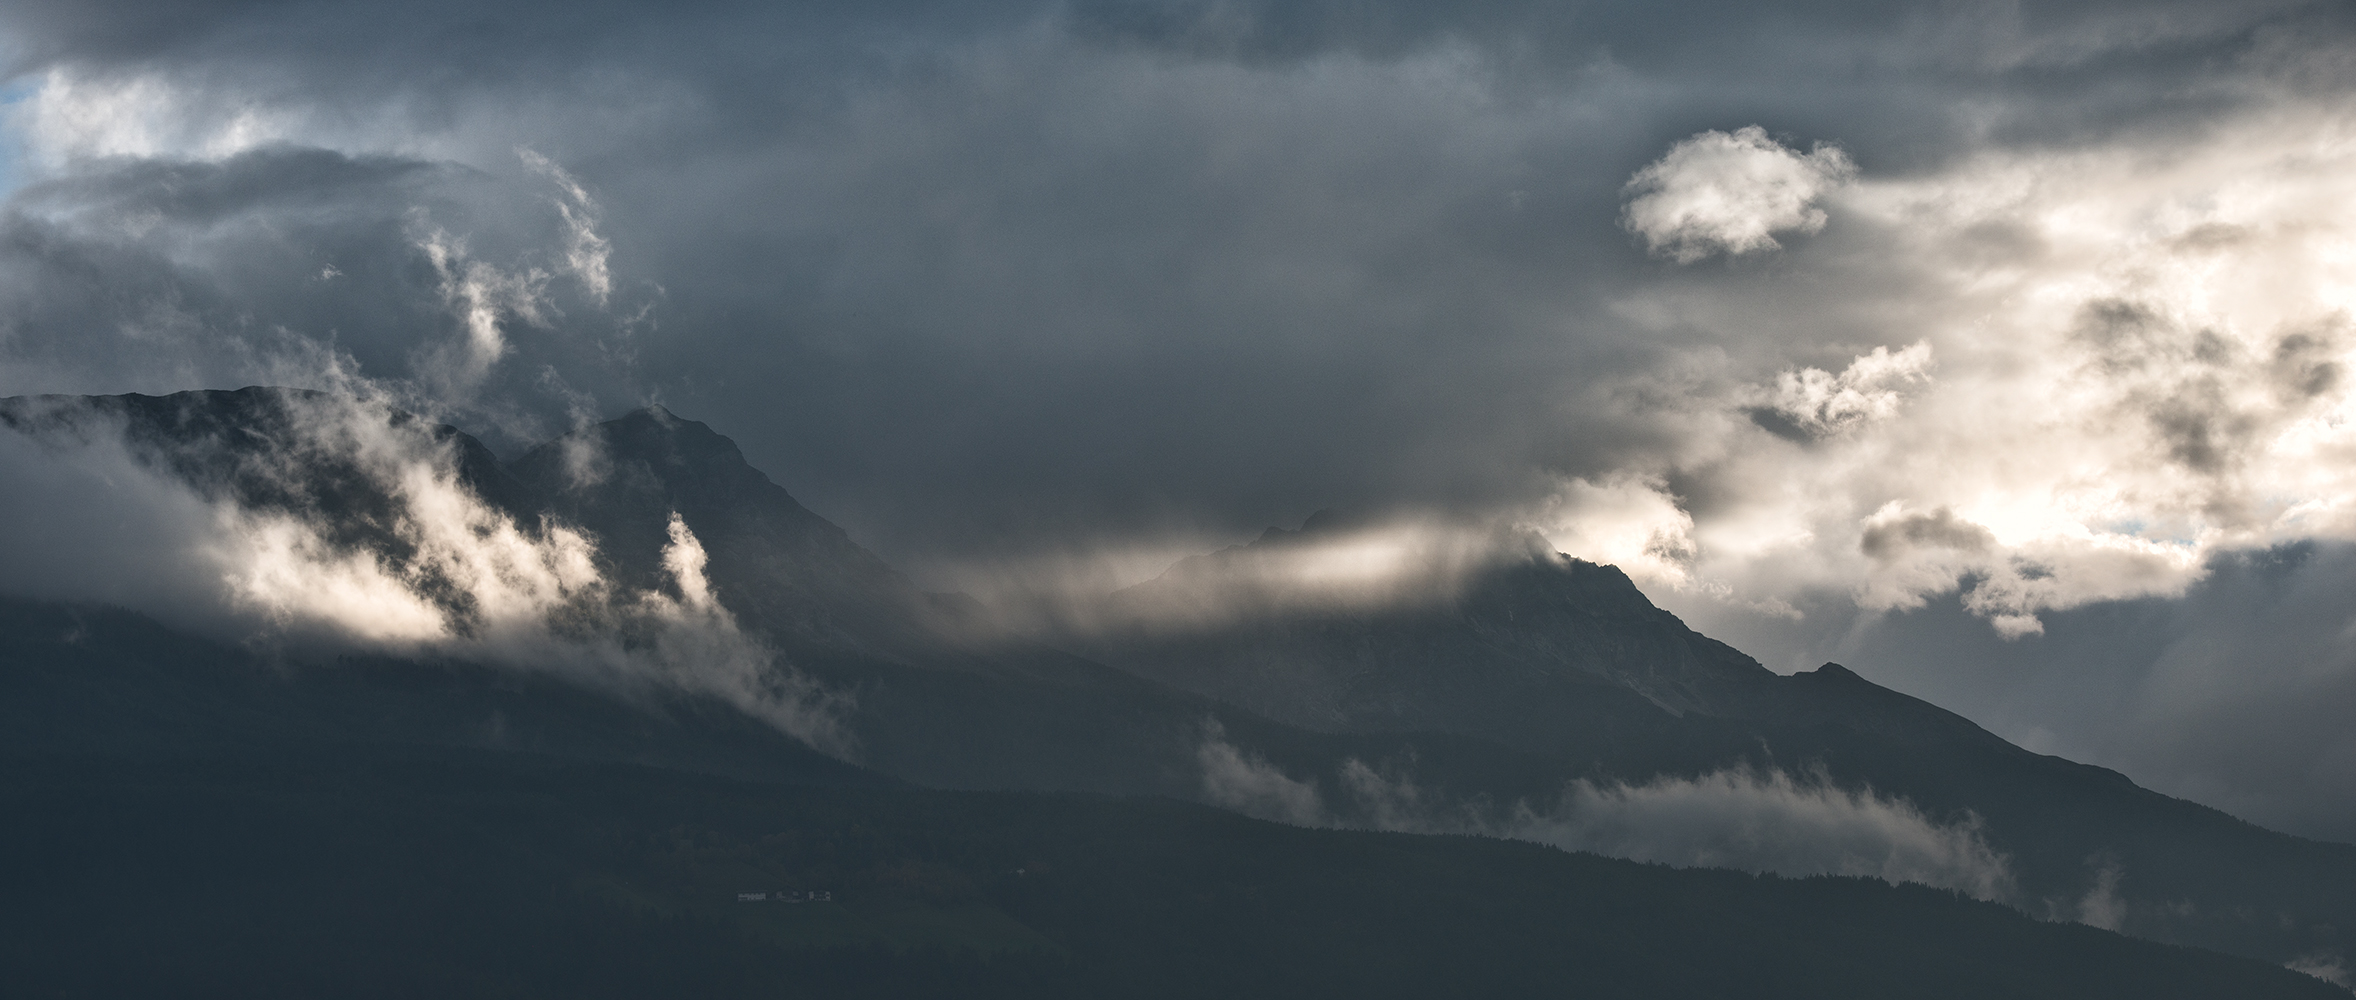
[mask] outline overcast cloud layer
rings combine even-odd
[[[656,400],[737,438],[755,464],[898,564],[935,583],[1130,583],[1174,558],[1334,507],[1536,528],[1568,552],[1624,565],[1663,604],[1786,671],[1829,658],[1982,719],[2003,734],[2297,831],[2356,840],[2356,730],[2356,644],[2345,597],[2356,527],[2356,328],[2356,14],[2344,4],[1290,4],[1149,2],[636,7],[419,4],[398,12],[309,3],[161,5],[26,1],[0,12],[0,394],[368,383],[510,451],[584,419]]]

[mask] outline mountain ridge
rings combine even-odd
[[[454,429],[429,431],[461,473],[490,484],[511,517],[581,524],[615,578],[633,587],[662,588],[671,512],[702,542],[717,599],[803,673],[846,697],[860,761],[882,773],[930,787],[1161,795],[1219,801],[1214,760],[1254,767],[1262,787],[1312,789],[1331,824],[1381,823],[1345,797],[1355,766],[1405,776],[1433,802],[1539,803],[1576,780],[1607,789],[1745,770],[1801,775],[1913,804],[1929,821],[1983,831],[2020,877],[2020,907],[2066,916],[2097,891],[2120,893],[2121,928],[2155,939],[2210,945],[2279,962],[2347,946],[2336,927],[2356,927],[2356,851],[2287,837],[2142,789],[2118,774],[2019,749],[1955,714],[1879,686],[1837,665],[1783,678],[1653,606],[1620,571],[1549,552],[1465,578],[1454,603],[1395,609],[1277,605],[1188,634],[1102,633],[979,643],[937,624],[941,605],[753,467],[723,434],[650,408],[577,430],[488,469],[480,443]],[[180,408],[204,410],[215,425],[268,424],[266,389],[110,402],[168,442]],[[226,436],[206,430],[189,453],[202,463],[286,458],[269,434]],[[1297,531],[1273,529],[1252,544],[1294,551],[1364,527],[1331,517]],[[356,497],[357,524],[339,536],[366,547],[392,523],[372,513],[382,498]],[[752,745],[714,757],[674,753],[666,766],[736,767],[711,761],[761,752]],[[26,410],[64,402],[0,400],[0,419],[22,432]],[[1214,589],[1230,559],[1190,559]],[[612,755],[615,737],[600,736],[570,752]],[[22,656],[67,655],[54,643]],[[449,703],[480,706],[479,690]]]

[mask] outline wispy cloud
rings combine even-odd
[[[1502,808],[1486,802],[1452,802],[1418,786],[1411,775],[1386,773],[1354,758],[1340,762],[1331,800],[1313,777],[1298,777],[1230,742],[1215,725],[1206,732],[1199,748],[1204,800],[1254,816],[1300,825],[1358,827],[1406,832],[1464,834],[1533,841],[1561,848],[1684,867],[1721,867],[1794,876],[1843,875],[1938,886],[1988,900],[2013,900],[2018,891],[2008,858],[1990,847],[1975,818],[1939,824],[1906,800],[1863,789],[1845,790],[1820,777],[1802,779],[1780,770],[1726,769],[1694,777],[1665,775],[1634,783],[1575,780],[1551,803],[1514,802]]]

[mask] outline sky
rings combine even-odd
[[[0,396],[356,383],[471,430],[507,456],[585,421],[655,402],[734,437],[757,467],[928,586],[982,592],[1135,583],[1176,559],[1335,508],[1414,522],[1527,527],[1572,554],[1621,565],[1662,605],[1786,673],[1834,659],[2021,741],[2289,831],[2356,842],[2356,399],[2356,10],[2341,2],[1729,4],[1135,2],[380,5],[19,0],[0,20]]]

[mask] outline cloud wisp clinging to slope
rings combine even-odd
[[[0,587],[13,596],[118,604],[207,635],[300,655],[357,651],[427,659],[450,658],[555,675],[629,696],[664,690],[718,698],[822,750],[845,756],[854,750],[840,721],[841,700],[818,687],[739,627],[708,583],[702,544],[675,513],[662,559],[671,586],[642,592],[617,586],[603,575],[594,537],[554,520],[528,524],[483,499],[467,481],[456,441],[375,397],[247,392],[243,404],[275,412],[253,427],[233,423],[210,438],[163,440],[136,431],[122,410],[78,399],[16,398],[0,410],[0,505],[16,528],[0,540],[6,568]]]
[[[1331,801],[1315,779],[1297,778],[1232,742],[1214,725],[1197,748],[1205,800],[1253,816],[1292,824],[1499,837],[1679,867],[1721,867],[1794,876],[1843,875],[1944,887],[1981,899],[2010,901],[2018,892],[2008,858],[1989,847],[1975,820],[1938,824],[1907,801],[1864,790],[1842,790],[1821,779],[1801,780],[1781,770],[1726,769],[1691,778],[1665,775],[1634,784],[1573,780],[1552,803],[1517,802],[1504,809],[1445,801],[1418,787],[1410,776],[1387,774],[1353,758],[1342,763]]]

